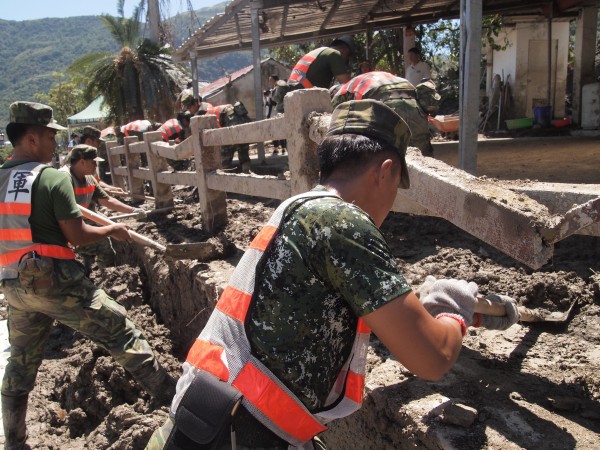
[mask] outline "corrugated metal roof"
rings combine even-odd
[[[174,61],[188,60],[195,49],[198,58],[218,55],[232,51],[249,50],[252,46],[251,9],[254,4],[258,9],[261,48],[298,43],[316,39],[367,31],[433,22],[443,18],[455,18],[460,16],[460,0],[259,0],[232,0],[226,7],[225,12],[210,19],[175,51]],[[549,4],[548,0],[482,0],[484,14],[505,13],[524,15],[542,15]],[[569,9],[591,3],[598,4],[597,0],[555,0],[554,17],[569,13]]]

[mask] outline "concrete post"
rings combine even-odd
[[[172,192],[170,184],[160,183],[157,178],[158,171],[159,172],[168,170],[168,165],[166,159],[156,154],[155,153],[152,148],[152,142],[162,141],[161,133],[157,131],[153,131],[144,133],[144,141],[147,146],[146,153],[148,162],[148,166],[151,177],[150,180],[155,201],[155,209],[170,207],[174,205]]]
[[[260,122],[264,117],[264,112],[262,88],[261,69],[260,46],[260,34],[258,13],[262,2],[253,1],[251,3],[251,24],[253,64],[255,104],[255,120]],[[264,142],[257,142],[257,158],[260,163],[265,163],[265,157]]]
[[[332,112],[332,108],[328,90],[317,88],[296,90],[284,97],[284,107],[286,120],[289,132],[287,141],[289,170],[292,175],[291,184],[291,196],[311,190],[318,182],[318,160],[316,150],[317,144],[310,139],[307,119],[310,114],[315,113]]]
[[[220,146],[206,147],[202,146],[202,131],[205,129],[218,128],[215,115],[192,117],[190,126],[192,135],[195,161],[196,165],[196,184],[198,188],[199,200],[202,213],[202,221],[204,229],[208,232],[212,232],[217,229],[227,224],[226,192],[222,191],[217,191],[208,188],[207,179],[208,173],[220,168],[221,163]]]
[[[121,159],[120,155],[112,153],[112,149],[118,146],[118,144],[115,140],[111,142],[106,142],[107,157],[109,165],[111,176],[111,181],[113,185],[127,191],[127,186],[124,177],[115,173],[115,169],[121,166]]]
[[[572,114],[572,118],[575,123],[581,124],[582,97],[582,88],[584,85],[595,81],[594,61],[595,55],[596,29],[598,10],[596,6],[582,8],[576,22],[576,32],[574,54],[573,83]]]
[[[190,65],[192,80],[192,89],[194,98],[199,98],[198,77],[197,54],[195,49],[189,52],[190,60]]]
[[[138,136],[129,136],[124,138],[126,166],[128,181],[129,193],[144,196],[144,180],[134,177],[133,172],[135,169],[139,169],[141,161],[140,153],[131,153],[129,149],[129,145],[138,141]]]
[[[482,1],[473,1],[461,0],[461,35],[460,68],[459,113],[460,117],[459,134],[459,167],[467,172],[475,175],[477,170],[477,146],[479,107],[479,82],[481,55],[482,24]]]

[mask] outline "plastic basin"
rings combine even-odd
[[[522,118],[518,119],[505,120],[506,125],[509,130],[528,128],[531,128],[533,125],[533,118]]]

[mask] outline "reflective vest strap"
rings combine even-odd
[[[360,82],[357,87],[357,91],[355,97],[356,101],[362,99],[363,95],[365,95],[373,84],[378,81],[375,77],[365,77],[365,79]]]
[[[238,321],[244,322],[252,297],[252,295],[236,289],[229,284],[224,290],[219,299],[215,307],[225,314]]]
[[[357,326],[357,330],[356,328],[357,333],[362,333],[369,334],[372,332],[371,331],[370,327],[366,324],[362,318],[359,318],[358,321]]]
[[[75,187],[74,190],[75,195],[86,195],[94,192],[96,186],[92,185],[88,185],[84,187]]]
[[[31,213],[31,203],[25,203],[9,202],[7,203],[0,203],[0,214],[5,215],[24,215],[29,216]]]
[[[298,82],[305,88],[309,89],[315,86],[306,77],[310,65],[317,57],[311,53],[304,55],[295,65],[289,78],[292,81]]]
[[[41,256],[50,257],[60,259],[75,259],[75,253],[70,249],[65,247],[52,245],[40,244],[35,244],[31,246],[26,247],[7,253],[0,255],[0,266],[2,266],[18,262],[22,255],[31,251],[36,251]]]
[[[247,363],[232,384],[240,391],[249,402],[286,433],[302,442],[307,442],[319,433],[327,429],[308,412],[290,398],[288,394],[267,376],[251,363]]]
[[[2,240],[7,241],[32,241],[32,235],[30,229],[3,229],[1,231],[3,236]]]
[[[185,360],[197,368],[211,373],[219,378],[223,381],[227,382],[229,378],[229,371],[222,359],[224,348],[220,346],[198,339],[195,342],[191,347]]]
[[[346,382],[345,397],[346,397],[358,404],[361,404],[363,396],[365,380],[364,376],[359,375],[349,370]]]
[[[304,78],[301,82],[304,88],[309,89],[314,87],[314,85],[307,79],[309,78]]]
[[[277,228],[271,225],[265,225],[261,230],[255,237],[251,243],[249,248],[255,249],[261,251],[265,251],[268,245],[271,240],[277,229]]]
[[[342,95],[348,93],[348,92],[353,93],[354,93],[355,88],[360,81],[367,75],[365,74],[358,76],[344,84],[340,90],[338,94],[338,95]]]
[[[60,259],[75,259],[75,253],[70,248],[54,245],[41,244],[37,244],[31,249],[36,251],[39,255],[49,257]]]

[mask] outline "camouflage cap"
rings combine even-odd
[[[379,101],[369,99],[365,100],[354,100],[342,103],[335,108],[331,116],[330,124],[326,136],[345,134],[358,134],[381,140],[389,145],[398,152],[401,158],[401,188],[408,189],[410,185],[409,177],[405,157],[407,145],[411,135],[410,129],[404,120],[392,109]]]
[[[42,126],[60,131],[65,130],[68,129],[57,124],[53,117],[53,112],[52,108],[46,105],[32,102],[19,101],[11,104],[9,108],[9,124],[36,125]]]
[[[97,139],[104,140],[101,136],[101,131],[98,129],[94,127],[90,126],[86,126],[83,128],[82,135],[85,137],[91,137]]]
[[[80,144],[73,147],[69,155],[69,159],[71,163],[78,161],[82,159],[99,161],[103,161],[105,159],[98,157],[97,148],[84,144]]]

